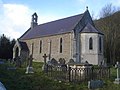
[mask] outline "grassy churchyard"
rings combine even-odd
[[[7,68],[14,66],[8,63],[4,63],[6,64],[0,64],[0,81],[3,83],[7,90],[88,90],[87,82],[81,83],[75,84],[77,83],[69,83],[68,81],[68,83],[56,81],[51,79],[44,74],[41,69],[42,69],[42,67],[43,63],[33,63],[34,72],[36,73],[32,74],[25,74],[26,69],[23,65],[22,68],[14,69],[9,69]],[[109,80],[104,80],[104,84],[103,88],[100,88],[100,90],[120,90],[120,85],[113,84],[114,79],[116,78],[116,70],[115,68],[111,68],[111,75]]]

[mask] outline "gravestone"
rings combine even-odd
[[[115,66],[115,67],[117,70],[117,77],[114,82],[116,84],[120,84],[119,71],[120,65],[118,61]]]
[[[67,64],[69,65],[70,64],[75,64],[75,61],[72,59],[70,59]]]
[[[95,89],[102,88],[104,84],[105,83],[101,80],[90,80],[92,81],[88,81],[88,88],[94,90]]]
[[[25,71],[26,74],[30,73],[34,73],[33,70],[32,64],[33,58],[31,54],[28,59],[28,65],[26,69],[26,73]]]
[[[47,72],[48,68],[48,66],[46,62],[48,56],[47,56],[45,53],[43,57],[44,59],[44,63],[42,67],[42,71]]]
[[[5,63],[4,60],[0,59],[0,64],[4,64]]]
[[[46,64],[47,57],[48,57],[45,53],[43,57],[44,59],[44,64]]]
[[[2,83],[0,81],[0,90],[6,90],[6,89]]]
[[[16,65],[14,66],[18,67],[21,67],[21,60],[20,56],[17,56],[15,59]]]
[[[65,59],[64,58],[60,58],[59,61],[59,65],[62,70],[63,71],[67,71],[67,65],[65,63]]]
[[[51,61],[52,60],[48,60],[47,63],[48,66],[52,66]]]
[[[102,63],[104,67],[107,67],[107,61],[106,63],[107,59],[105,58]]]
[[[33,58],[31,54],[28,60],[29,60],[29,67],[32,67]]]
[[[16,64],[16,58],[13,58],[12,61],[13,64]]]
[[[59,60],[59,64],[62,65],[66,64],[65,63],[65,59],[64,58],[60,58]]]
[[[16,70],[16,67],[8,67],[7,70],[14,70],[12,71]]]
[[[53,57],[50,61],[52,66],[58,66],[58,64],[57,59],[56,61]]]

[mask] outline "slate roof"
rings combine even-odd
[[[37,26],[32,29],[29,28],[20,38],[21,39],[28,39],[41,37],[46,36],[52,35],[65,33],[70,32],[73,30],[76,25],[82,18],[83,14],[81,14],[73,16],[58,20],[50,22],[43,24],[41,24]]]
[[[65,18],[50,22],[38,25],[33,28],[34,29],[29,28],[19,39],[23,40],[28,39],[38,38],[40,37],[53,35],[60,34],[64,33],[71,32],[79,22],[85,14],[86,12],[90,12],[88,10],[86,11],[82,14],[80,14],[73,16]],[[93,26],[89,23],[81,30],[81,34],[83,32],[95,33],[104,34],[98,30]]]
[[[87,23],[85,27],[81,30],[81,33],[95,33],[104,34],[102,32],[94,27],[92,27],[94,26],[89,23]]]
[[[19,41],[19,42],[21,49],[25,51],[29,51],[28,47],[26,43],[27,42],[23,42]]]

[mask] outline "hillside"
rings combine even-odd
[[[104,53],[107,63],[113,64],[117,61],[120,61],[120,54],[119,56],[120,52],[120,11],[116,12],[113,14],[109,16],[104,18],[100,18],[99,20],[95,20],[95,23],[96,27],[104,33]]]

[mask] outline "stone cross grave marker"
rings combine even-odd
[[[33,58],[31,54],[28,59],[29,61],[28,65],[30,66],[28,67],[32,67],[32,64]]]
[[[45,54],[43,55],[44,61],[44,65],[43,63],[42,70],[45,72],[47,72],[48,67],[46,61],[48,56]]]
[[[28,65],[26,69],[26,73],[25,71],[26,74],[30,73],[34,73],[33,70],[32,64],[33,58],[31,54],[28,59]]]
[[[116,84],[120,84],[119,72],[120,66],[119,62],[116,62],[115,68],[117,69],[117,77],[114,82]]]
[[[48,56],[47,56],[45,53],[43,57],[44,59],[44,63],[46,66],[46,61]]]

